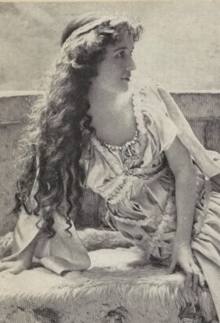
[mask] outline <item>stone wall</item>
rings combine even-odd
[[[16,161],[13,152],[17,149],[18,141],[25,123],[26,116],[32,103],[37,97],[37,93],[28,93],[16,92],[18,93],[0,94],[0,183],[0,194],[1,208],[0,234],[5,233],[6,229],[14,227],[14,217],[8,214],[14,204],[14,198],[16,175]],[[174,93],[173,96],[175,100],[192,126],[193,130],[198,138],[207,149],[214,150],[220,152],[220,93]],[[99,227],[103,225],[103,217],[105,213],[105,208],[103,200],[98,196],[90,191],[86,191],[83,198],[83,206],[81,218],[79,225],[94,227]]]

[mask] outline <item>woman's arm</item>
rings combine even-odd
[[[188,151],[178,138],[176,137],[169,149],[165,152],[169,165],[175,177],[175,189],[177,213],[177,227],[173,250],[171,266],[170,267],[171,273],[175,268],[175,267],[178,262],[187,275],[186,280],[186,285],[192,285],[192,278],[193,280],[193,286],[195,289],[199,279],[201,284],[204,279],[198,267],[194,261],[191,249],[191,238],[193,221],[194,217],[196,198],[196,174],[195,169],[192,163],[191,157]]]
[[[175,179],[176,196],[177,218],[177,229],[178,243],[185,245],[190,245],[191,239],[191,235],[192,227],[194,216],[196,196],[196,174],[195,169],[192,163],[191,158],[187,149],[183,145],[177,137],[176,138],[171,146],[165,153],[168,160],[169,165],[174,175]]]

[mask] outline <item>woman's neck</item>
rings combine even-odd
[[[121,145],[129,141],[134,137],[136,130],[136,122],[133,109],[132,99],[132,91],[129,91],[117,94],[99,90],[100,91],[90,91],[89,96],[90,108],[87,113],[92,117],[91,126],[95,127],[97,139],[116,146]]]
[[[99,111],[112,111],[113,113],[119,111],[129,102],[130,98],[129,92],[123,93],[116,93],[108,91],[104,89],[98,89],[94,88],[91,86],[89,93],[90,110],[91,114],[93,114]]]

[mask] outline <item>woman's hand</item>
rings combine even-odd
[[[177,264],[179,264],[184,271],[186,275],[185,282],[185,286],[192,287],[195,292],[196,288],[197,290],[198,282],[202,288],[204,285],[205,279],[200,269],[196,263],[195,263],[194,259],[190,245],[182,244],[181,246],[178,242],[174,241],[173,248],[172,259],[170,267],[170,272],[171,274],[174,270]]]
[[[0,272],[4,272],[4,274],[10,273],[13,274],[18,274],[25,270],[29,269],[31,267],[32,261],[29,260],[24,258],[25,257],[19,257],[18,259],[14,260],[8,260],[8,257],[4,258],[0,261]]]
[[[30,269],[30,268],[32,264],[32,254],[30,249],[27,248],[15,258],[11,259],[11,256],[3,258],[0,262],[0,272],[9,273],[14,274],[18,274],[25,270]]]
[[[33,240],[23,251],[16,256],[9,256],[2,259],[1,258],[0,265],[0,272],[15,274],[18,274],[25,270],[30,269],[32,264],[33,252],[36,245],[37,240]]]

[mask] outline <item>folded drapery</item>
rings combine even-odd
[[[68,226],[64,218],[55,213],[53,218],[54,222],[53,228],[57,233],[52,237],[48,237],[48,234],[42,232],[40,239],[39,238],[33,255],[33,261],[43,265],[46,268],[60,275],[61,275],[68,271],[86,269],[89,267],[90,263],[89,257],[86,249],[78,236],[73,221],[71,229],[66,230]],[[27,248],[41,230],[43,223],[37,216],[27,214],[23,208],[18,217],[17,224],[13,233],[12,255],[8,257],[8,260],[14,260],[21,252]]]
[[[158,91],[162,101],[161,109],[166,109],[171,119],[178,128],[178,136],[179,138],[188,150],[196,163],[205,175],[209,178],[216,176],[220,173],[220,164],[216,162],[219,161],[219,157],[218,153],[211,151],[207,151],[204,147],[199,141],[194,134],[189,124],[169,93],[162,88],[158,87]],[[215,183],[217,179],[218,176],[214,180]]]

